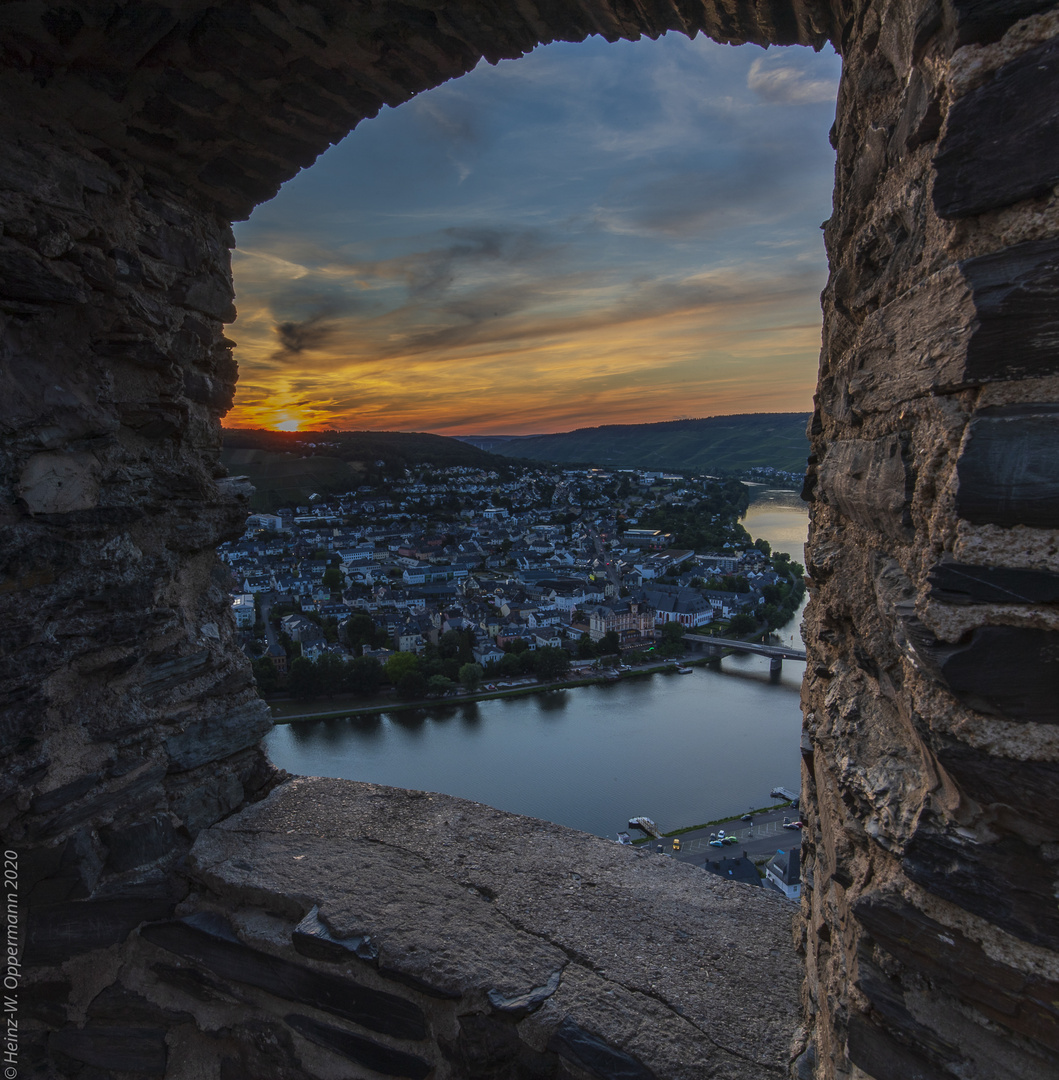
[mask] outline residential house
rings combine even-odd
[[[789,850],[779,850],[767,864],[765,869],[766,881],[791,900],[799,900],[801,891],[800,864],[800,847],[793,847]]]
[[[256,621],[255,598],[252,593],[242,593],[232,598],[232,609],[237,627],[244,628],[253,627]]]

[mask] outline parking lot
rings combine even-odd
[[[737,817],[707,828],[680,834],[681,850],[673,852],[673,838],[648,841],[649,850],[656,851],[659,845],[674,858],[702,866],[707,859],[746,853],[751,858],[770,856],[780,849],[786,849],[800,844],[801,830],[783,828],[783,821],[799,821],[797,809],[787,808],[756,815],[750,824]],[[721,830],[737,837],[738,843],[720,848],[710,846],[711,835],[719,834]]]

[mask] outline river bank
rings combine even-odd
[[[450,698],[428,698],[403,701],[388,696],[385,701],[374,700],[368,704],[352,705],[333,705],[322,711],[287,712],[287,708],[296,708],[304,703],[268,700],[275,724],[283,724],[301,721],[340,719],[349,716],[367,716],[440,707],[507,698],[513,698],[608,683],[657,674],[677,674],[678,662],[669,661],[663,663],[634,667],[627,671],[607,669],[582,678],[573,678],[547,683],[530,682],[496,689],[469,693],[458,693]],[[682,658],[679,667],[699,667],[717,661],[722,657]],[[361,698],[351,698],[347,700],[361,702]]]

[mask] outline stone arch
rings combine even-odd
[[[186,3],[10,4],[1,13],[6,154],[0,165],[0,373],[5,496],[0,584],[4,773],[0,794],[6,841],[17,853],[26,932],[25,1051],[67,1076],[84,1065],[161,1075],[174,1037],[206,1060],[217,1046],[229,1075],[312,1075],[294,1063],[310,1043],[382,1071],[474,1075],[487,1048],[503,1068],[680,1072],[663,1047],[646,1047],[556,1009],[545,959],[522,988],[498,986],[459,1023],[432,1004],[451,991],[413,978],[412,1006],[385,999],[389,1040],[409,1039],[415,1054],[360,1037],[319,1018],[330,984],[320,966],[367,946],[262,884],[282,847],[275,815],[323,829],[309,803],[324,801],[361,836],[386,834],[376,794],[280,782],[257,746],[269,720],[231,643],[231,619],[213,574],[215,544],[240,529],[244,502],[216,464],[219,418],[230,405],[236,374],[223,324],[233,317],[228,227],[364,117],[473,67],[554,40],[704,32],[720,41],[837,46],[845,60],[838,119],[835,211],[826,229],[831,271],[807,495],[813,502],[809,667],[805,687],[806,896],[800,928],[806,959],[799,1075],[1055,1075],[1058,927],[1053,896],[1059,564],[1056,560],[1059,367],[1054,346],[1059,264],[1056,13],[1050,0],[985,5],[964,0],[697,0],[538,2]],[[217,1021],[230,982],[274,991],[281,983],[312,1015],[272,1013],[259,999]],[[409,829],[438,810],[391,793],[391,814]],[[228,903],[242,911],[238,943],[215,920]],[[709,1067],[744,1076],[747,1059],[735,1051]],[[294,907],[300,919],[285,953],[274,939]],[[450,1026],[425,1050],[421,1025]],[[757,1047],[775,1076],[783,1070],[774,1048]],[[556,858],[540,855],[541,882],[556,872]],[[769,914],[748,915],[765,941]],[[249,857],[261,881],[238,879]],[[463,880],[447,867],[437,883]]]

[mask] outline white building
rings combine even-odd
[[[791,900],[798,900],[800,896],[801,885],[800,874],[800,847],[795,847],[788,851],[780,850],[776,853],[766,866],[765,871],[766,880]]]
[[[256,621],[255,598],[253,593],[244,593],[232,597],[232,608],[237,627],[243,628],[252,627]]]

